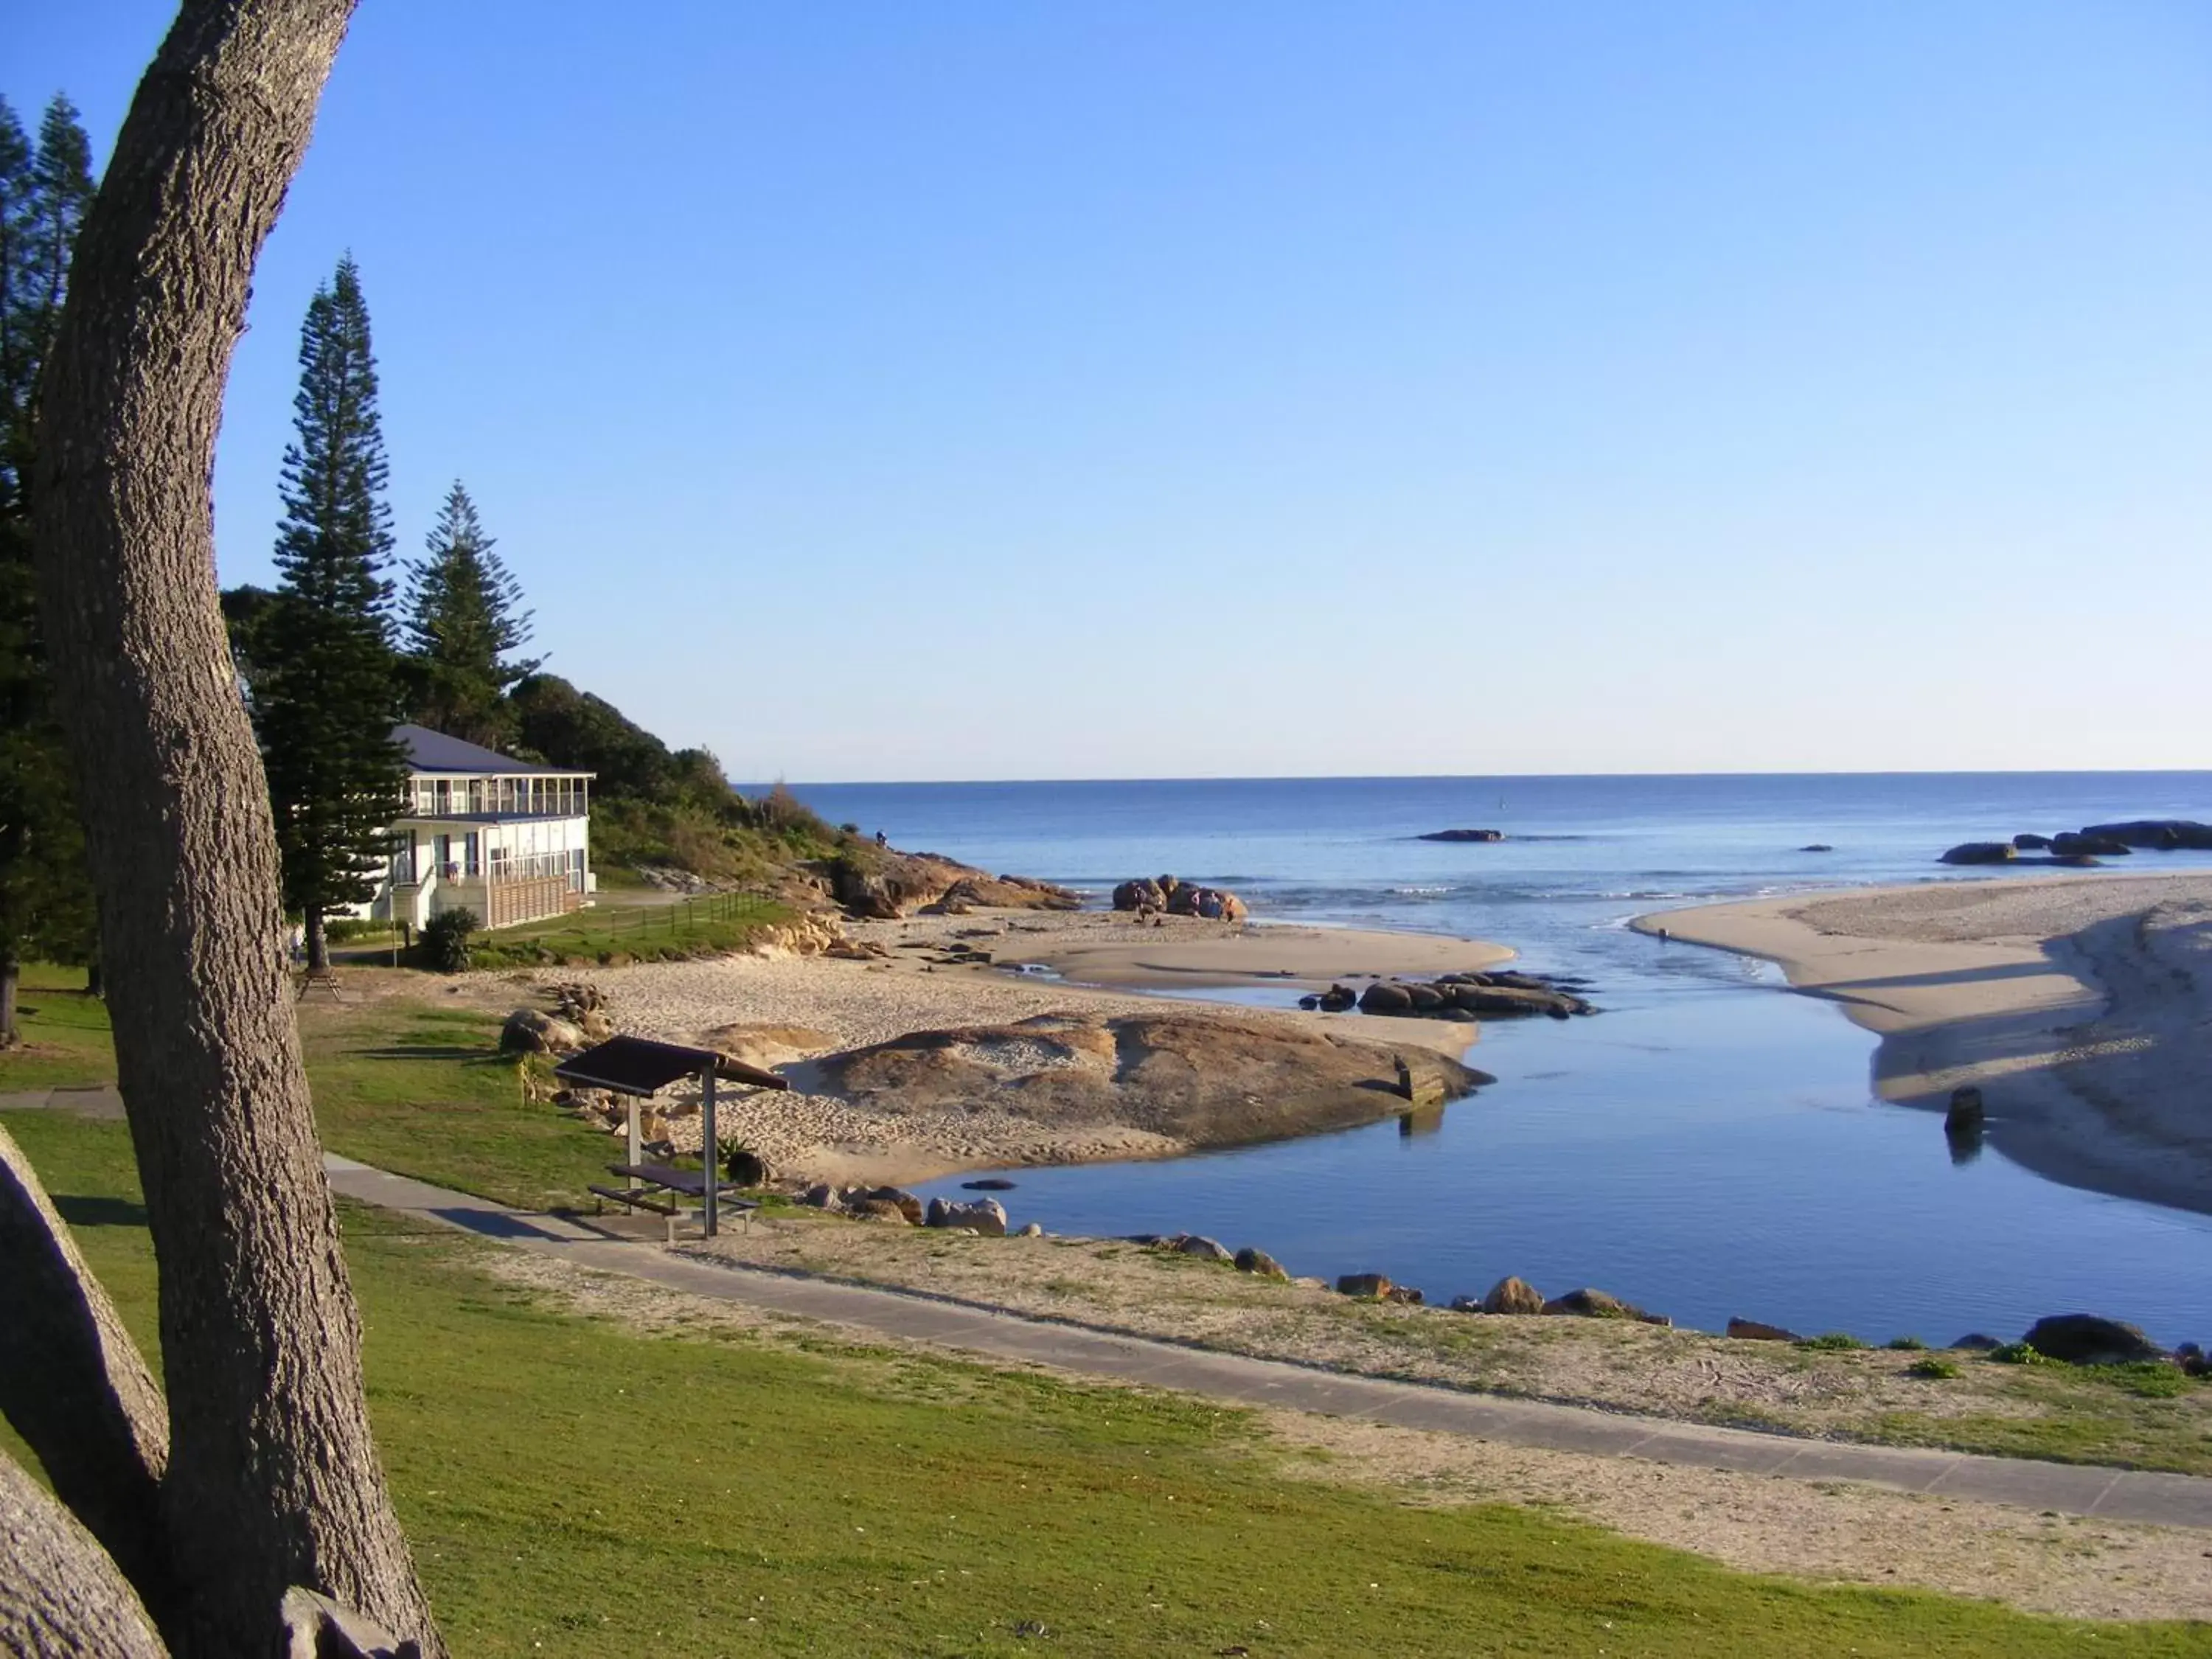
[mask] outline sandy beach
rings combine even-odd
[[[470,994],[486,1006],[511,1006],[518,986],[586,977],[605,994],[618,1030],[666,1040],[706,1044],[793,1077],[793,1092],[724,1091],[718,1103],[724,1133],[757,1151],[780,1175],[836,1182],[914,1182],[958,1170],[1177,1156],[1200,1143],[1149,1126],[1153,1115],[1131,1112],[1125,1121],[1024,1110],[1018,1091],[998,1088],[954,1108],[926,1105],[893,1111],[817,1088],[820,1057],[884,1043],[916,1031],[1006,1027],[1064,1016],[1095,1022],[1173,1017],[1218,1027],[1224,1053],[1262,1046],[1267,1036],[1375,1047],[1370,1087],[1389,1078],[1395,1053],[1431,1069],[1447,1067],[1477,1040],[1479,1026],[1435,1020],[1241,1008],[1135,993],[1260,986],[1324,988],[1334,980],[1480,970],[1514,954],[1504,945],[1423,935],[1170,919],[1158,927],[1114,913],[978,912],[970,915],[845,923],[847,938],[872,957],[774,953],[576,971],[477,975]],[[966,1046],[992,1066],[994,1085],[1027,1080],[1007,1073],[1010,1055],[1043,1070],[1071,1063],[1055,1047],[998,1041]],[[678,1109],[661,1127],[678,1147],[696,1146],[699,1128],[678,1091]],[[1371,1119],[1393,1109],[1389,1097],[1376,1093],[1364,1108]],[[1342,1102],[1313,1127],[1340,1127]],[[954,961],[958,950],[988,957]]]
[[[1836,1001],[1854,1021],[1881,1036],[1874,1083],[1885,1100],[1939,1109],[1961,1085],[1983,1090],[1991,1146],[2044,1176],[2094,1190],[2212,1213],[2212,1098],[2204,1082],[2212,1058],[2212,875],[2087,876],[1934,884],[1683,909],[1638,918],[1638,931],[1774,960],[1798,991]]]

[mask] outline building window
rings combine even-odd
[[[464,838],[464,876],[473,880],[481,875],[481,837],[478,832],[465,832]]]

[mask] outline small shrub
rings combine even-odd
[[[1825,1334],[1801,1340],[1795,1345],[1801,1349],[1826,1351],[1856,1351],[1866,1349],[1869,1345],[1850,1334],[1837,1332]]]
[[[471,935],[479,929],[480,920],[473,911],[463,907],[442,911],[432,918],[420,932],[421,954],[425,965],[435,971],[452,973],[465,971],[471,966]]]
[[[1959,1365],[1954,1361],[1932,1356],[1917,1360],[1906,1368],[1906,1375],[1915,1377],[1929,1380],[1946,1380],[1958,1377],[1961,1373]]]
[[[1924,1341],[1916,1336],[1907,1335],[1894,1338],[1885,1346],[1892,1351],[1920,1352],[1926,1350],[1927,1346]]]
[[[325,925],[325,939],[331,944],[349,943],[372,935],[381,937],[392,931],[388,923],[358,918],[326,919]]]
[[[2041,1365],[2057,1363],[2024,1340],[2002,1346],[1988,1352],[1988,1359],[1996,1363],[2018,1365]]]
[[[2100,1375],[2110,1383],[2142,1398],[2160,1399],[2177,1397],[2190,1389],[2190,1380],[2179,1367],[2156,1360],[2097,1368]]]

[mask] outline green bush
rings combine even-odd
[[[2020,1365],[2036,1365],[2057,1363],[2024,1340],[2002,1346],[1988,1352],[1988,1358],[1996,1363]]]
[[[1958,1377],[1961,1373],[1958,1364],[1948,1359],[1931,1356],[1917,1360],[1906,1368],[1906,1375],[1929,1380],[1946,1380]]]
[[[343,944],[372,935],[382,937],[391,933],[391,925],[386,922],[356,918],[326,919],[325,925],[325,938],[331,944]]]
[[[1906,1335],[1894,1338],[1885,1346],[1892,1351],[1920,1352],[1927,1348],[1925,1342],[1916,1336]]]
[[[1869,1345],[1850,1334],[1837,1332],[1825,1334],[1801,1340],[1796,1346],[1802,1349],[1827,1351],[1856,1351],[1866,1349]]]
[[[471,961],[471,936],[480,928],[480,920],[472,910],[461,907],[440,912],[424,926],[420,933],[420,954],[424,965],[435,971],[455,973],[468,970]]]

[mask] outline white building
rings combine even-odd
[[[392,854],[374,897],[359,914],[419,927],[440,912],[465,907],[492,929],[578,909],[597,889],[588,853],[588,792],[592,773],[526,763],[419,726],[402,725],[392,734],[409,754],[410,809],[393,823]]]

